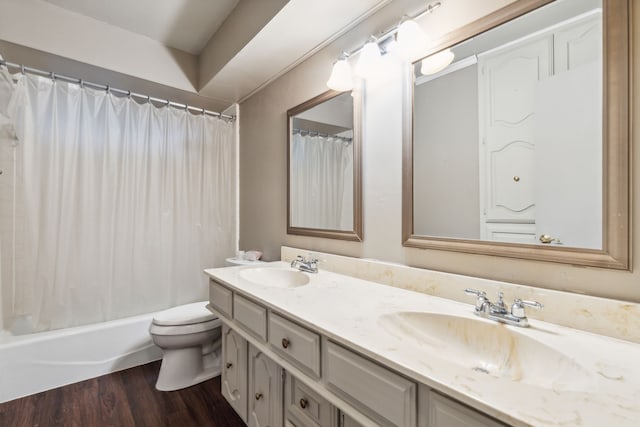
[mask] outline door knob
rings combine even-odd
[[[547,234],[541,234],[539,238],[539,241],[544,244],[549,244],[555,242],[559,244],[562,242],[557,238],[555,238]]]

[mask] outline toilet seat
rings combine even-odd
[[[159,312],[154,315],[152,323],[159,326],[182,326],[194,324],[198,324],[216,319],[218,317],[206,308],[208,301],[202,301],[175,307]]]

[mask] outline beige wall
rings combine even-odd
[[[628,272],[450,252],[404,248],[401,243],[401,169],[402,117],[401,70],[397,67],[387,70],[386,79],[371,83],[367,89],[364,116],[364,208],[365,233],[364,242],[360,243],[286,235],[286,110],[324,91],[331,65],[341,50],[349,50],[363,43],[367,36],[395,24],[398,17],[417,8],[418,2],[397,0],[359,26],[252,97],[241,104],[242,120],[240,124],[240,245],[242,249],[262,249],[269,260],[279,259],[280,246],[285,245],[352,256],[372,258],[414,266],[508,281],[523,284],[640,302],[640,272]],[[492,0],[480,2],[445,3],[446,7],[427,18],[436,30],[444,33],[509,2]],[[633,28],[633,63],[640,66],[640,26],[636,24]],[[634,222],[640,222],[640,211],[636,209],[640,186],[640,175],[636,170],[633,177],[634,199]],[[640,123],[640,112],[636,104],[640,97],[640,83],[635,72],[633,122]],[[637,228],[633,233],[634,265],[640,265],[640,233]],[[640,23],[640,7],[635,7],[633,13],[634,22]],[[640,150],[633,150],[633,161],[640,165]],[[636,126],[633,136],[635,142],[640,135]]]

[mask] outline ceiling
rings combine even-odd
[[[43,0],[62,8],[153,39],[165,45],[193,54],[199,54],[212,36],[239,2],[239,0],[110,0]]]
[[[215,100],[221,109],[246,98],[393,0],[108,0],[0,0],[0,39],[194,93]]]

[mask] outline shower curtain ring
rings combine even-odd
[[[127,96],[130,100],[131,98],[132,92],[130,91],[132,90],[128,90]]]
[[[54,72],[51,72],[50,75],[51,80],[54,82],[55,82],[56,78],[56,76]]]
[[[24,76],[25,72],[25,68],[24,64],[21,64],[20,67],[21,74],[23,74]]]
[[[84,80],[82,79],[79,80],[79,85],[82,90],[84,87]]]
[[[110,85],[106,85],[106,89],[105,89],[107,94],[111,93],[110,92]]]

